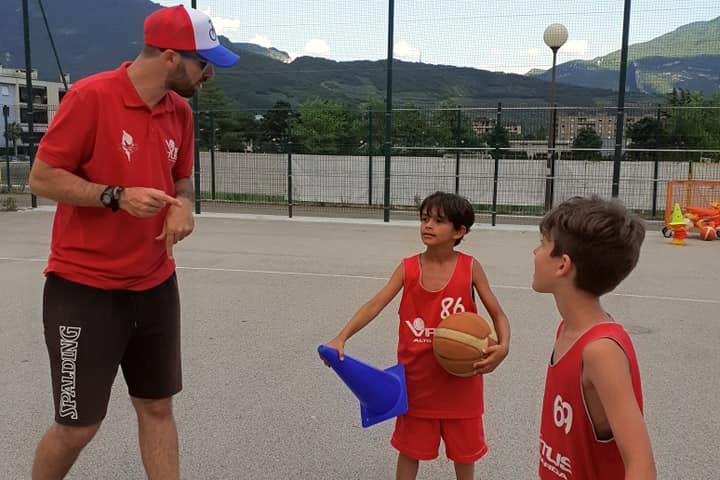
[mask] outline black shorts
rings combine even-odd
[[[43,306],[44,333],[50,361],[56,422],[68,425],[90,425],[98,423],[105,417],[111,389],[120,365],[131,396],[148,399],[168,398],[181,391],[180,310],[176,274],[158,286],[145,291],[103,290],[72,282],[51,273],[47,275],[44,289]]]

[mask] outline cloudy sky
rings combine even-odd
[[[558,52],[558,63],[576,59],[591,59],[619,49],[622,41],[623,0],[395,0],[394,57],[400,59],[516,73],[524,73],[533,68],[549,69],[553,56],[543,41],[543,32],[550,23],[563,23],[569,31],[569,40]],[[388,0],[196,0],[197,7],[210,15],[218,32],[236,42],[250,42],[284,51],[294,58],[303,55],[318,56],[340,61],[382,59],[387,57]],[[691,22],[711,20],[720,16],[720,2],[716,0],[676,0],[669,2],[654,0],[633,0],[631,9],[630,44],[646,41]],[[190,0],[178,1],[159,0],[161,5],[192,4]]]

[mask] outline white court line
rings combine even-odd
[[[318,273],[310,272],[278,271],[243,269],[222,268],[204,267],[191,267],[177,266],[178,270],[200,271],[234,273],[260,274],[267,275],[301,276],[312,277],[375,280],[387,280],[387,277],[366,276],[362,275]],[[611,293],[607,295],[622,297],[651,300],[670,301],[678,301],[694,303],[703,303],[707,304],[720,305],[720,300],[704,299],[685,297],[678,297],[647,295],[624,293]],[[46,262],[46,259],[25,258],[13,257],[0,257],[0,261],[35,262]],[[495,289],[505,289],[531,291],[530,287],[493,284],[491,287]]]
[[[9,257],[0,257],[0,261],[8,261],[29,262],[47,262],[47,258],[38,259],[36,258],[31,258]]]
[[[263,214],[254,214],[219,212],[203,212],[199,214],[192,213],[195,218],[218,219],[228,219],[279,222],[306,223],[374,225],[385,227],[410,227],[415,228],[419,227],[419,220],[403,220],[393,219],[388,222],[375,218],[321,217],[295,216]],[[539,232],[537,225],[517,224],[510,224],[504,223],[493,226],[488,223],[477,222],[472,226],[473,230],[531,232]],[[31,209],[23,210],[29,212],[54,212],[57,208],[53,205],[45,205]]]
[[[249,273],[273,275],[306,276],[357,279],[382,280],[386,281],[389,277],[381,277],[345,274],[334,274],[303,272],[257,270],[220,268],[200,267],[186,267],[178,266],[178,270],[205,271],[210,271],[234,273]],[[675,297],[633,294],[617,293],[611,293],[608,295],[632,298],[671,301],[679,301],[697,303],[720,304],[720,300],[690,298],[688,297]],[[491,287],[495,289],[505,289],[531,291],[532,287],[502,285],[494,284]]]
[[[255,270],[241,269],[218,268],[204,267],[186,267],[178,266],[177,270],[205,271],[209,271],[235,273],[249,273],[273,275],[300,276],[326,277],[337,278],[359,279],[380,280],[387,280],[385,277],[381,277],[341,274],[335,274],[304,272],[278,271]]]

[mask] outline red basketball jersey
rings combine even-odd
[[[457,251],[457,259],[454,272],[445,287],[438,291],[429,291],[421,285],[420,255],[404,259],[404,284],[402,298],[399,309],[399,328],[398,361],[405,366],[409,408],[408,414],[413,416],[435,418],[469,418],[483,415],[483,381],[481,375],[462,378],[447,373],[435,359],[432,346],[434,332],[441,320],[454,313],[462,311],[478,312],[473,297],[472,272],[473,257]]]
[[[600,440],[596,438],[592,422],[585,407],[582,386],[582,355],[585,347],[588,343],[600,338],[611,338],[624,350],[629,362],[634,394],[642,412],[642,398],[639,369],[635,352],[631,341],[623,327],[615,323],[602,323],[593,327],[583,334],[563,356],[548,367],[541,419],[539,474],[541,480],[585,480],[618,479],[624,478],[624,465],[615,440]]]

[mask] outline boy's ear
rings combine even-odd
[[[463,238],[464,236],[467,232],[467,227],[463,225],[460,226],[460,227],[455,230],[455,239]]]
[[[562,275],[566,275],[570,273],[574,265],[571,258],[567,254],[563,254],[560,259],[560,263],[558,269],[558,273]]]

